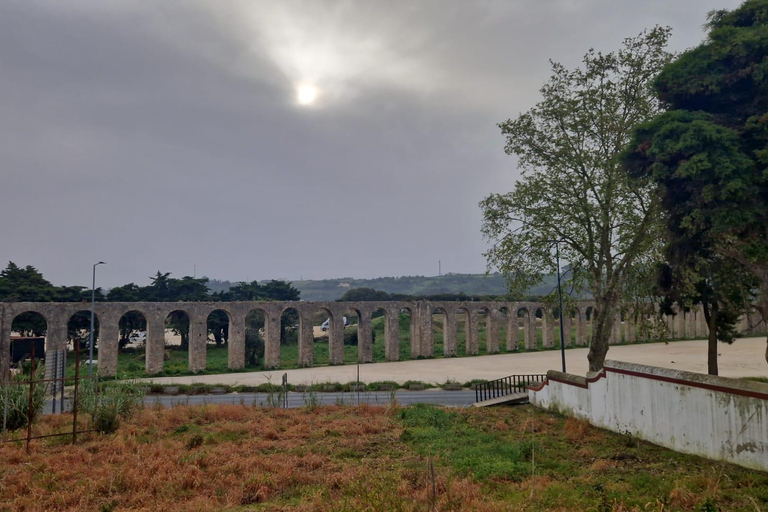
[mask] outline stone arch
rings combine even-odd
[[[67,335],[67,350],[71,342],[74,351],[75,343],[80,343],[80,348],[81,360],[88,361],[90,350],[90,323],[91,315],[90,310],[82,310],[74,312],[70,315],[66,323]],[[93,342],[94,364],[98,364],[99,358],[100,341],[99,336],[101,322],[98,314],[94,312],[94,327]]]
[[[265,309],[258,307],[248,308],[244,317],[243,342],[243,360],[245,368],[259,368],[265,366],[266,341],[267,337],[266,331],[269,329],[268,314]]]
[[[432,338],[432,347],[443,345],[443,357],[454,357],[457,355],[456,350],[456,315],[449,313],[448,309],[440,305],[431,306],[430,325],[430,334]],[[435,323],[435,317],[440,315],[440,322]]]
[[[346,311],[350,317],[350,325],[347,330],[356,331],[357,361],[360,363],[369,363],[374,361],[373,348],[374,341],[371,320],[371,313],[363,308],[351,306]]]
[[[453,312],[456,323],[456,345],[457,355],[467,356],[471,354],[470,348],[472,340],[471,315],[469,308],[465,306],[457,306]]]
[[[167,311],[163,320],[164,325],[163,342],[164,373],[172,375],[188,371],[198,371],[205,368],[206,360],[205,345],[199,346],[205,340],[197,340],[193,328],[193,315],[187,308],[175,307]],[[168,360],[164,361],[167,353]]]
[[[63,350],[66,346],[66,337],[55,344],[50,335],[52,324],[49,316],[45,312],[32,309],[28,309],[17,313],[10,318],[9,327],[10,332],[8,338],[10,342],[11,361],[30,357],[34,349],[35,360],[45,359],[45,353],[52,350]],[[44,342],[35,341],[35,338],[42,338]],[[3,345],[3,351],[8,350],[8,346]]]
[[[279,319],[280,365],[299,365],[301,360],[298,354],[301,330],[301,313],[298,307],[294,305],[288,305],[285,307],[281,308]]]
[[[476,334],[475,338],[477,350],[475,353],[493,353],[493,344],[495,340],[495,352],[498,352],[498,333],[493,333],[497,324],[492,317],[492,307],[481,306],[474,309],[473,322],[473,330]]]
[[[224,346],[228,344],[232,323],[232,315],[228,310],[221,308],[216,308],[208,313],[206,318],[207,338],[208,343],[212,343],[217,346]]]
[[[521,328],[523,332],[523,336],[524,346],[526,350],[535,350],[537,347],[537,335],[535,310],[533,305],[523,305],[516,308],[515,319],[516,323],[522,322]]]
[[[398,354],[400,344],[405,344],[410,347],[408,354],[411,359],[417,359],[421,354],[421,346],[417,331],[418,326],[416,320],[416,309],[406,304],[402,304],[397,306],[395,310],[397,314],[397,326]],[[407,322],[407,329],[404,328]]]
[[[323,332],[327,333],[327,354],[326,347],[321,344],[315,344],[314,351],[314,355],[315,361],[323,361],[327,360],[330,364],[344,364],[344,346],[343,341],[344,325],[343,327],[344,316],[343,312],[335,310],[339,308],[320,306],[316,310],[316,315],[326,319],[324,323],[326,330]]]
[[[497,352],[507,352],[515,349],[509,348],[512,346],[511,335],[511,326],[512,314],[509,306],[503,305],[496,310],[495,309],[497,329],[496,327],[498,344],[497,345]]]

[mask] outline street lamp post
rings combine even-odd
[[[92,285],[92,293],[91,308],[90,321],[89,344],[89,360],[88,375],[90,379],[92,376],[93,356],[94,342],[94,330],[95,308],[95,284],[96,266],[106,264],[102,261],[93,264]]]

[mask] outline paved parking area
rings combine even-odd
[[[359,365],[360,382],[369,382],[389,380],[401,383],[411,380],[440,384],[450,379],[461,383],[474,379],[493,379],[515,374],[546,373],[547,369],[561,369],[561,356],[559,351],[543,351],[539,352],[441,359],[413,360],[397,362],[373,363]],[[146,379],[165,384],[180,384],[203,383],[231,385],[256,385],[269,381],[279,384],[284,373],[288,373],[288,381],[293,384],[302,384],[332,382],[351,382],[357,380],[358,365],[346,365],[270,371]],[[707,342],[703,340],[684,341],[612,346],[608,353],[608,359],[672,368],[702,373],[707,373]],[[719,348],[719,367],[721,376],[732,377],[768,377],[768,364],[765,359],[766,339],[761,337],[740,339],[731,345],[720,343]],[[573,348],[566,350],[566,368],[569,373],[585,375],[588,369],[587,348]]]

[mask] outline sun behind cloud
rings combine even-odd
[[[314,85],[308,84],[302,84],[297,87],[297,100],[300,105],[307,106],[312,105],[316,101],[318,94],[318,90]]]

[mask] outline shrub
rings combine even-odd
[[[351,346],[358,346],[358,331],[356,327],[351,329],[345,329],[344,331],[343,344]]]
[[[130,416],[136,409],[142,405],[145,393],[145,387],[135,382],[121,382],[98,386],[94,381],[85,381],[80,387],[78,401],[78,410],[91,415],[91,428],[102,433],[111,433],[117,430],[121,420]]]
[[[7,415],[6,428],[9,430],[17,430],[27,426],[29,418],[29,398],[30,384],[21,384],[21,382],[29,379],[29,374],[22,373],[13,377],[12,382],[6,385],[0,386],[0,419],[6,406],[6,391],[7,393]],[[32,420],[42,412],[45,403],[45,399],[47,388],[47,384],[36,384],[34,387],[32,401]],[[35,372],[34,379],[42,379],[44,376],[44,367],[40,366]]]

